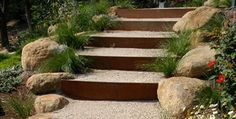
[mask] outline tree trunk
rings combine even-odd
[[[6,9],[7,5],[7,0],[2,0],[0,14],[0,27],[1,35],[1,39],[2,43],[1,41],[3,47],[6,47],[4,48],[9,49],[9,42],[7,30],[6,21],[6,14],[7,10],[6,12],[7,7]]]
[[[32,21],[31,16],[31,4],[30,0],[25,0],[25,13],[28,26],[29,30],[32,31],[33,29]]]

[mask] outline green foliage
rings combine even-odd
[[[9,92],[16,89],[16,85],[17,87],[21,82],[20,74],[22,73],[22,69],[21,66],[17,65],[15,66],[14,66],[10,68],[0,70],[0,92]]]
[[[215,0],[213,1],[214,7],[230,7],[232,3],[231,4],[232,0]]]
[[[93,22],[93,26],[95,31],[102,31],[112,27],[116,25],[116,22],[114,21],[113,20],[110,16],[104,15],[105,16],[100,16],[102,17],[97,20],[98,21]]]
[[[72,25],[75,32],[91,31],[98,30],[103,29],[100,27],[97,29],[97,26],[101,26],[104,28],[107,27],[103,25],[111,25],[111,18],[107,17],[104,17],[99,23],[95,23],[93,20],[93,17],[97,15],[104,14],[106,14],[108,10],[111,6],[109,2],[106,0],[101,0],[101,1],[94,3],[89,3],[85,5],[80,6],[77,11],[78,14],[76,14],[72,17],[71,22],[71,27]]]
[[[178,60],[176,58],[169,55],[163,58],[157,58],[154,63],[149,66],[150,70],[158,72],[163,72],[166,77],[170,77],[174,75],[173,74],[177,66],[178,62]]]
[[[151,70],[159,72],[163,72],[166,77],[170,77],[174,75],[173,74],[177,66],[180,59],[181,58],[190,50],[190,43],[191,31],[184,31],[186,32],[182,32],[177,36],[173,35],[172,38],[163,44],[162,43],[162,48],[167,50],[166,54],[168,54],[163,58],[159,59],[158,57],[155,62],[149,66],[147,66],[151,68]]]
[[[116,6],[118,6],[122,8],[135,8],[135,6],[131,0],[117,0],[116,2]]]
[[[36,40],[41,37],[46,37],[47,35],[47,27],[44,27],[39,26],[35,27],[34,31],[24,30],[26,31],[21,31],[19,34],[19,39],[16,44],[15,47],[17,50],[18,48],[18,52],[21,52],[22,48],[27,44]]]
[[[203,5],[206,0],[185,0],[182,2],[180,2],[175,5],[175,6],[180,7],[199,7]]]
[[[9,56],[5,54],[0,54],[0,62],[3,60],[7,59],[8,57],[9,59]]]
[[[225,29],[221,34],[221,36],[219,40],[215,41],[214,42],[212,46],[216,51],[217,52],[216,57],[216,64],[212,70],[212,75],[210,79],[211,80],[216,81],[220,79],[220,76],[218,75],[221,75],[221,81],[223,76],[224,81],[217,84],[216,85],[216,90],[222,89],[222,91],[220,91],[221,97],[221,105],[223,110],[224,108],[224,111],[228,111],[236,106],[236,91],[235,93],[236,87],[236,61],[236,33],[235,35],[236,30],[236,26],[234,23],[234,25],[230,27]]]
[[[83,34],[78,36],[75,35],[75,31],[74,33],[73,30],[70,26],[65,23],[61,23],[63,24],[59,24],[58,27],[55,32],[56,36],[56,41],[61,44],[64,44],[72,48],[76,49],[81,48],[88,43],[89,37],[87,34]]]
[[[223,15],[224,14],[215,14],[208,22],[208,23],[204,25],[201,29],[206,31],[209,32],[216,31],[220,32],[222,27],[224,26],[224,19],[225,19]]]
[[[33,101],[34,101],[32,96],[30,95],[19,95],[16,97],[11,97],[8,101],[7,99],[6,105],[9,109],[10,107],[10,110],[14,111],[17,116],[21,118],[25,119],[31,115],[33,111]]]
[[[0,70],[5,68],[12,67],[12,66],[20,64],[20,55],[16,54],[12,54],[14,55],[0,55]]]
[[[78,56],[75,55],[75,51],[73,49],[67,48],[69,49],[65,49],[62,52],[57,54],[51,58],[42,63],[38,70],[40,72],[63,72],[61,71],[72,73],[84,73],[88,71],[87,64],[88,61],[85,58]]]
[[[190,49],[190,40],[192,31],[184,31],[180,33],[179,32],[178,36],[173,36],[173,37],[161,46],[165,49],[167,49],[168,52],[178,56],[179,57],[181,57],[187,53]]]
[[[199,91],[197,94],[196,101],[196,103],[200,105],[204,105],[206,106],[211,104],[215,104],[219,102],[220,100],[220,95],[219,91],[214,90],[210,87],[205,87],[200,90]]]

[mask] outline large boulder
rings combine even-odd
[[[44,73],[40,74],[36,74],[32,76],[28,79],[26,83],[26,87],[32,92],[35,94],[42,94],[54,92],[58,90],[59,88],[60,90],[60,84],[61,80],[66,79],[71,79],[75,78],[72,74],[66,73]]]
[[[37,97],[34,103],[34,106],[36,113],[46,113],[55,111],[63,108],[70,103],[69,102],[66,98],[65,98],[62,96],[55,94],[47,94],[49,95],[45,95],[39,96]]]
[[[49,58],[53,56],[57,53],[63,51],[63,49],[66,49],[66,46],[62,45],[60,45],[54,41],[49,38],[42,38],[28,44],[23,48],[22,53],[21,61],[22,65],[24,71],[34,71],[39,67],[42,62]]]
[[[197,93],[201,88],[206,86],[207,84],[206,82],[195,78],[179,77],[172,77],[172,78],[160,80],[158,88],[157,93],[160,104],[163,109],[167,111],[170,115],[175,117],[183,114],[186,110],[192,104]]]
[[[216,8],[211,7],[203,6],[201,7],[200,7],[195,10],[191,11],[187,13],[173,26],[173,30],[177,32],[189,30],[194,30],[200,28],[206,24],[213,16],[214,15],[221,10],[218,9]]]
[[[183,56],[178,65],[176,69],[175,75],[178,76],[195,77],[200,77],[204,75],[205,75],[208,70],[208,68],[207,66],[209,62],[215,60],[215,56],[216,52],[208,46],[199,46],[196,48],[191,50]]]

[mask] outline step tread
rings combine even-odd
[[[85,74],[80,75],[73,81],[79,81],[96,82],[104,82],[121,83],[158,83],[160,80],[165,79],[163,73],[151,72],[134,71],[130,71],[112,70],[93,70],[95,71]]]
[[[116,21],[120,21],[123,22],[121,21],[128,22],[176,22],[182,18],[117,18],[113,20]]]
[[[165,51],[164,49],[147,49],[131,48],[109,48],[93,47],[87,47],[83,50],[78,50],[77,54],[83,56],[98,56],[115,57],[164,57]]]
[[[146,101],[91,101],[75,100],[69,99],[70,103],[64,108],[60,110],[56,111],[52,113],[52,116],[57,119],[108,119],[159,119],[160,116],[161,118],[161,114],[162,110],[158,101],[154,100]]]
[[[126,31],[112,30],[110,31],[106,31],[101,33],[97,33],[90,36],[95,37],[107,37],[122,38],[170,38],[176,34],[173,32],[160,32],[144,31]]]

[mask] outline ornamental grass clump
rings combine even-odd
[[[5,102],[5,108],[7,108],[15,113],[17,117],[24,119],[25,119],[32,115],[33,111],[33,107],[34,99],[32,95],[28,94],[20,94],[14,97],[12,97]]]
[[[162,48],[166,50],[166,55],[162,58],[157,58],[154,63],[151,64],[147,66],[149,70],[159,72],[163,72],[165,76],[165,77],[169,77],[173,76],[179,61],[191,48],[190,38],[192,32],[190,31],[184,31],[180,33],[179,34],[178,36],[174,35],[173,35],[171,39],[161,45]]]
[[[88,60],[85,58],[81,56],[76,56],[74,49],[68,48],[58,53],[52,57],[43,62],[38,69],[38,72],[67,72],[76,74],[79,73],[84,73],[88,71],[89,69],[87,65],[88,65]]]

